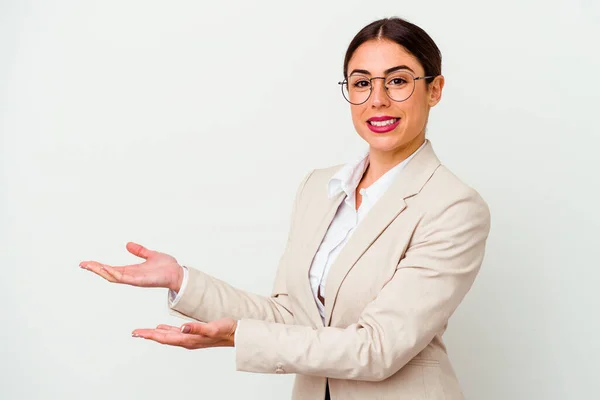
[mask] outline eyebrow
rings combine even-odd
[[[388,69],[384,71],[384,75],[386,75],[399,70],[408,70],[414,74],[415,73],[411,68],[406,65],[400,65]],[[348,76],[358,73],[367,75],[371,75],[370,71],[359,69],[354,69]]]

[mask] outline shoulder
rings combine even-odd
[[[415,198],[406,200],[421,209],[425,220],[435,223],[445,221],[457,224],[467,224],[475,222],[489,230],[491,216],[489,206],[477,190],[467,184],[441,163]]]
[[[433,203],[443,203],[447,201],[455,200],[461,198],[468,198],[478,202],[485,203],[484,199],[477,190],[463,181],[444,165],[440,164],[427,183],[423,187],[419,194],[426,198]]]

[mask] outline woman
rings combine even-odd
[[[490,225],[489,208],[479,195],[442,166],[425,134],[429,111],[440,101],[445,78],[441,75],[441,55],[435,43],[422,29],[399,18],[378,20],[363,28],[350,43],[344,62],[343,96],[350,104],[354,128],[368,144],[368,153],[355,163],[310,171],[297,190],[287,245],[280,262],[270,298],[242,291],[195,269],[180,266],[173,257],[128,242],[128,251],[147,260],[141,264],[115,267],[87,260],[80,265],[112,282],[147,287],[169,288],[169,305],[173,312],[204,322],[135,330],[133,336],[190,349],[223,346],[236,346],[236,369],[244,371],[297,374],[293,392],[293,399],[463,399],[461,391],[442,339],[448,320],[470,288],[481,265]]]

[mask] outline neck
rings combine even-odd
[[[392,151],[382,151],[371,148],[369,152],[369,164],[363,176],[362,183],[367,187],[378,179],[391,169],[406,159],[418,149],[425,142],[425,137],[424,133],[419,135],[416,138],[401,148],[396,149]]]

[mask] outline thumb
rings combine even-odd
[[[187,334],[192,334],[201,335],[209,337],[213,336],[216,332],[216,330],[209,322],[208,324],[202,323],[186,323],[181,326],[181,332]]]
[[[146,259],[150,257],[153,252],[153,251],[150,250],[139,244],[132,242],[128,242],[126,246],[127,250],[132,254],[139,257]]]

